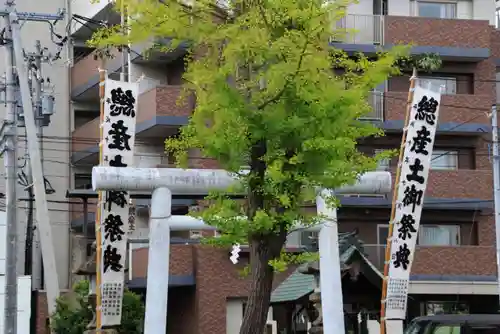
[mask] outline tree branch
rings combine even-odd
[[[310,38],[306,37],[306,40],[302,49],[297,66],[297,68],[291,78],[289,78],[280,91],[273,97],[267,100],[257,107],[258,110],[261,110],[268,106],[269,104],[277,102],[282,96],[292,81],[295,80],[301,69],[302,63],[304,58],[305,52],[309,43],[309,39]]]
[[[261,110],[268,106],[269,104],[277,102],[282,96],[285,92],[289,85],[298,75],[301,69],[302,64],[307,47],[309,44],[309,36],[305,34],[305,42],[300,55],[296,70],[292,76],[285,84],[279,92],[273,97],[264,102],[256,108],[259,110]],[[266,18],[262,8],[259,1],[259,11],[263,18],[264,22],[267,22]],[[311,3],[310,9],[312,10],[313,4]],[[271,27],[267,23],[268,29]]]

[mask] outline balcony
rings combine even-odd
[[[492,174],[491,170],[478,170],[459,169],[455,170],[431,170],[429,174],[429,178],[426,191],[426,198],[465,199],[485,199],[490,200],[493,192],[492,187]],[[395,180],[395,172],[393,168],[392,174],[393,189]]]
[[[431,275],[470,275],[474,276],[481,275],[496,275],[495,246],[417,246],[412,269],[412,274]],[[385,256],[385,245],[364,244],[366,256],[379,270],[383,271]]]
[[[114,58],[110,59],[105,62],[104,66],[100,59],[96,59],[97,51],[95,51],[81,58],[76,60],[71,69],[71,78],[72,96],[73,100],[89,101],[90,100],[98,101],[98,96],[99,68],[103,68],[103,67],[111,73],[116,71],[120,65],[120,53],[115,49],[111,49],[110,52]]]
[[[116,47],[109,49],[110,57],[103,62],[96,58],[98,51],[94,51],[89,54],[83,51],[82,55],[79,59],[75,59],[71,71],[71,97],[73,101],[82,102],[97,102],[99,99],[98,95],[99,73],[98,69],[102,67],[106,69],[111,78],[118,79],[118,73],[121,68],[121,54]],[[143,64],[154,64],[153,66],[159,68],[164,64],[169,63],[185,54],[185,48],[183,44],[177,49],[170,52],[163,52],[157,51],[148,53],[148,57],[143,57],[144,52],[148,51],[152,45],[151,43],[145,43],[138,45],[134,45],[130,54],[131,58],[130,60],[134,65]],[[168,39],[156,41],[159,44],[164,43],[168,43]]]
[[[194,96],[191,95],[183,99],[179,105],[179,99],[182,93],[183,87],[181,86],[167,85],[162,85],[154,88],[141,94],[139,100],[137,123],[140,123],[151,119],[158,116],[170,116],[189,117],[194,109],[195,100]]]
[[[490,120],[487,116],[486,112],[491,109],[491,100],[492,96],[488,95],[474,94],[457,94],[455,95],[442,95],[439,119],[439,123],[457,123],[457,126],[453,128],[453,132],[458,132],[470,123],[490,124]],[[392,121],[404,121],[406,111],[408,92],[399,92],[391,91],[385,93],[385,119]]]
[[[92,19],[95,21],[105,21],[111,25],[120,23],[120,15],[113,8],[113,3],[110,1],[101,1],[77,0],[73,0],[71,4],[71,11],[73,15],[78,15]],[[78,22],[71,23],[71,32],[74,37],[85,37],[89,38],[92,34],[92,30]]]
[[[347,32],[331,38],[333,44],[345,44],[340,47],[349,52],[374,53],[378,50],[373,45],[388,46],[399,44],[412,45],[412,53],[419,54],[432,52],[437,53],[444,59],[451,59],[475,62],[487,59],[489,55],[491,30],[488,21],[482,20],[439,19],[409,16],[396,16],[365,14],[349,14],[334,24],[333,30]]]
[[[471,170],[459,169],[454,171],[436,170],[430,170],[429,179],[426,192],[426,196],[434,198],[462,198],[485,199],[490,200],[493,192],[492,187],[492,174],[491,170]]]
[[[355,44],[378,45],[382,45],[384,40],[384,31],[383,16],[379,15],[366,15],[350,14],[347,15],[337,22],[333,28],[336,31],[346,31],[345,35],[332,38],[332,42],[337,43]]]
[[[97,153],[96,148],[98,144],[100,135],[100,119],[101,118],[97,117],[74,130],[72,134],[72,152],[83,152],[87,151],[92,148],[95,152],[93,153]]]
[[[182,86],[159,86],[145,92],[139,96],[137,117],[136,136],[140,138],[159,139],[163,140],[165,138],[176,133],[179,127],[187,123],[188,119],[194,107],[195,100],[193,96],[189,96],[180,104],[177,102],[182,90]],[[72,159],[73,163],[79,163],[92,164],[97,163],[98,155],[98,145],[100,134],[99,127],[100,121],[98,117],[74,130],[72,134]]]
[[[440,19],[410,16],[384,16],[384,44],[388,45],[401,44],[412,44],[418,46],[453,47],[456,48],[489,48],[491,29],[488,21],[478,20],[446,19]]]

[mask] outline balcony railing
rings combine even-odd
[[[372,92],[371,92],[368,98],[368,102],[371,106],[372,107],[372,111],[364,116],[360,117],[360,120],[375,121],[384,121],[384,92],[374,91]]]
[[[336,36],[332,38],[332,42],[339,42],[353,44],[370,44],[379,45],[383,44],[384,38],[384,23],[382,15],[371,15],[349,14],[344,17],[335,23],[332,30],[339,32],[341,36]]]
[[[99,127],[100,121],[100,117],[96,117],[96,118],[90,121],[75,129],[72,134],[72,152],[79,152],[84,151],[89,148],[98,145],[100,133],[100,129]]]

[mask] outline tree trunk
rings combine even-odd
[[[264,334],[270,302],[272,287],[274,276],[274,269],[269,265],[269,261],[278,256],[284,241],[280,237],[276,236],[266,236],[256,237],[251,240],[250,249],[251,281],[250,289],[242,324],[240,330],[240,334]]]
[[[279,233],[273,233],[270,231],[266,234],[257,233],[249,236],[251,279],[249,294],[242,323],[240,330],[240,334],[264,334],[265,327],[268,313],[274,276],[274,269],[270,266],[269,261],[278,257],[285,242],[286,238],[286,231],[282,229]],[[265,176],[266,164],[263,158],[267,151],[267,146],[265,140],[259,140],[252,147],[250,154],[250,172],[251,176],[249,182],[247,217],[252,220],[257,211],[264,208],[266,199],[263,190]]]

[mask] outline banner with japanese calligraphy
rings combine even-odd
[[[123,291],[124,287],[124,273],[126,256],[129,214],[129,194],[124,191],[108,191],[103,194],[100,205],[101,219],[98,229],[101,242],[101,282],[100,286],[101,296],[101,322],[103,326],[119,325],[121,321]],[[116,167],[133,166],[137,105],[138,83],[130,83],[106,79],[105,86],[104,111],[102,129],[103,136],[101,144],[101,165]]]
[[[401,170],[397,196],[395,216],[391,243],[391,254],[386,299],[386,319],[406,319],[407,301],[411,269],[415,251],[425,193],[431,162],[440,106],[441,94],[421,87],[417,86],[414,91],[409,121],[406,131],[406,141],[404,147],[404,156],[400,166]]]

